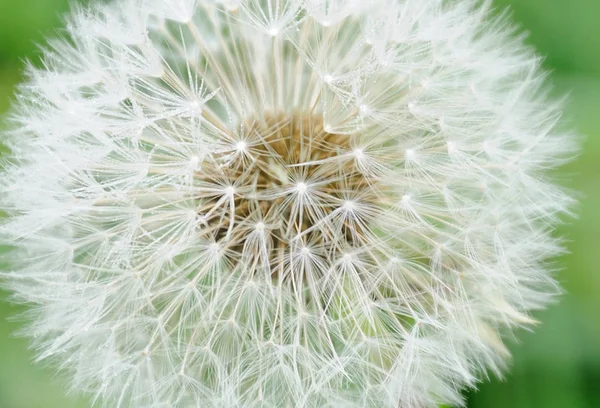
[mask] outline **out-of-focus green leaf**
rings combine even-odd
[[[13,64],[24,58],[32,55],[37,51],[34,42],[41,42],[46,34],[51,34],[53,28],[57,27],[62,15],[68,8],[69,0],[27,0],[23,1],[13,0],[0,0],[0,64]]]
[[[600,74],[600,1],[596,0],[494,0],[493,4],[504,10],[508,6],[512,11],[514,19],[530,34],[529,42],[535,45],[539,52],[547,58],[546,67],[564,71]]]

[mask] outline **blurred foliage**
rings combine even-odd
[[[69,0],[0,0],[0,64],[13,64],[26,57],[30,57],[38,52],[35,44],[42,44],[45,36],[60,26],[61,16],[68,8]]]
[[[568,186],[581,193],[579,217],[558,232],[567,236],[570,253],[558,259],[562,269],[558,276],[566,291],[560,302],[536,317],[544,323],[533,332],[517,332],[518,342],[508,338],[515,356],[511,369],[504,380],[492,378],[481,384],[479,391],[468,393],[469,408],[600,408],[600,321],[597,314],[600,309],[600,274],[594,273],[600,263],[600,25],[600,0],[493,0],[500,10],[510,5],[513,19],[531,34],[528,40],[546,57],[545,66],[553,72],[551,79],[557,94],[571,93],[566,116],[586,138],[581,156],[561,171],[561,177]],[[21,324],[6,318],[17,315],[22,309],[3,302],[0,308],[0,408],[64,408],[89,407],[88,403],[66,396],[64,385],[52,377],[52,372],[32,363],[32,351],[27,349],[27,341],[13,336]],[[68,9],[69,0],[0,0],[0,113],[6,110],[15,84],[19,81],[24,58],[34,58],[38,53],[35,45],[61,26],[60,14]]]
[[[535,45],[541,54],[547,56],[547,66],[561,71],[573,73],[583,73],[600,75],[600,24],[598,20],[600,16],[600,1],[596,0],[492,0],[496,7],[501,9],[509,6],[515,19],[530,35],[530,42]]]

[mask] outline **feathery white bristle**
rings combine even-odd
[[[21,87],[8,144],[12,152],[2,170],[0,206],[9,215],[0,227],[1,242],[12,246],[12,272],[3,274],[4,286],[15,292],[15,299],[32,305],[27,335],[32,337],[40,360],[51,359],[70,375],[75,390],[88,392],[108,407],[252,407],[419,408],[461,403],[460,389],[474,385],[486,370],[500,372],[508,354],[501,337],[509,329],[534,323],[528,312],[545,306],[559,290],[548,269],[546,259],[561,252],[560,242],[550,234],[574,200],[548,179],[548,171],[566,162],[576,150],[575,136],[560,129],[561,104],[547,98],[539,59],[502,17],[490,17],[489,2],[429,0],[332,1],[328,0],[128,0],[73,10],[66,39],[50,41],[41,68],[28,67],[28,81]]]

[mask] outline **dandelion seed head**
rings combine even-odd
[[[2,164],[0,208],[8,215],[0,227],[0,243],[11,246],[11,272],[2,275],[3,285],[31,307],[29,332],[40,360],[53,360],[71,378],[74,390],[85,390],[108,407],[260,407],[419,408],[461,403],[461,389],[475,384],[488,371],[501,372],[508,355],[501,338],[512,328],[531,325],[530,311],[544,307],[559,290],[546,267],[546,260],[562,251],[551,232],[574,202],[547,174],[549,170],[567,162],[577,149],[576,138],[560,125],[561,104],[546,97],[540,59],[516,37],[505,17],[490,17],[488,2],[431,0],[305,0],[126,0],[74,10],[67,26],[69,40],[52,40],[44,53],[42,68],[30,68],[12,115],[14,127],[6,136],[10,154]]]
[[[240,141],[236,143],[236,149],[240,152],[245,152],[248,146],[246,142],[244,141]]]
[[[308,188],[306,184],[303,182],[299,182],[295,187],[298,194],[302,195],[306,193]]]

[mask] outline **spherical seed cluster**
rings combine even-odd
[[[72,378],[74,390],[89,392],[109,407],[178,407],[420,408],[459,403],[461,387],[473,385],[485,370],[500,371],[507,354],[500,337],[507,329],[530,324],[529,311],[544,306],[557,290],[545,262],[561,248],[550,233],[572,200],[548,180],[547,171],[565,162],[576,148],[573,136],[559,130],[560,104],[549,101],[542,89],[544,78],[537,58],[502,18],[491,18],[487,2],[440,0],[127,0],[73,11],[65,38],[49,42],[41,68],[30,67],[14,115],[14,129],[6,139],[11,152],[2,169],[0,206],[8,215],[0,230],[1,241],[11,246],[11,272],[2,275],[18,301],[32,305],[28,330],[41,360],[51,359]]]
[[[200,187],[196,192],[198,214],[203,225],[198,234],[208,240],[223,244],[228,257],[251,267],[248,273],[281,278],[300,278],[304,271],[288,261],[289,257],[302,251],[306,254],[318,247],[334,250],[349,250],[355,245],[368,244],[364,229],[356,219],[359,214],[355,205],[360,201],[365,209],[370,204],[375,207],[377,179],[357,167],[357,152],[360,148],[352,148],[351,144],[360,143],[360,135],[331,134],[324,130],[322,116],[314,117],[300,114],[284,115],[271,115],[267,111],[261,119],[243,122],[235,132],[227,136],[229,145],[221,152],[217,152],[202,163],[194,176]]]

